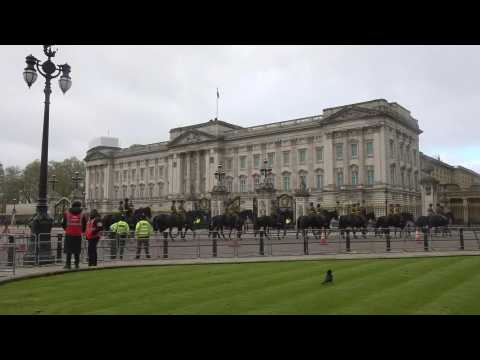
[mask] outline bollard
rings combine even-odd
[[[59,233],[58,235],[57,233],[57,247],[56,260],[57,262],[61,262],[62,260],[62,240],[63,234]]]
[[[424,251],[429,251],[428,236],[428,231],[426,230],[424,230]]]
[[[213,234],[212,249],[212,253],[213,257],[217,257],[217,238],[218,232],[215,231]]]
[[[304,236],[303,235],[304,245],[304,254],[307,255],[309,254],[308,243],[308,237],[305,236],[305,233],[303,234]]]
[[[461,228],[459,229],[460,237],[460,249],[463,250],[464,250],[464,241],[463,228]]]
[[[14,260],[14,249],[16,245],[14,236],[10,235],[8,237],[8,251],[7,266],[13,266]]]
[[[168,240],[166,237],[163,241],[163,258],[168,258]]]
[[[391,242],[390,233],[388,229],[385,234],[386,236],[386,250],[388,253],[391,249]]]
[[[260,231],[260,238],[259,249],[259,253],[262,257],[264,254],[264,232],[262,231]]]
[[[346,232],[346,251],[349,252],[350,252],[351,248],[350,239],[350,233],[348,229]]]

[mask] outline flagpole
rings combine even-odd
[[[216,114],[216,119],[218,119],[218,102],[219,98],[218,87],[217,89],[217,98],[216,103],[217,107]]]

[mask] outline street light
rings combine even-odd
[[[71,69],[68,64],[59,65],[55,65],[51,60],[55,55],[58,50],[54,51],[51,49],[52,45],[44,45],[43,50],[48,59],[43,63],[32,55],[26,57],[27,66],[24,71],[23,76],[29,88],[36,80],[38,76],[37,71],[45,78],[45,86],[44,90],[45,96],[44,116],[42,142],[39,188],[39,192],[37,208],[37,214],[32,223],[32,232],[36,235],[40,245],[39,247],[30,247],[26,255],[28,258],[33,255],[32,251],[35,251],[34,256],[37,261],[40,254],[35,250],[38,248],[42,258],[48,258],[47,263],[52,258],[50,252],[50,234],[53,222],[48,213],[47,187],[48,169],[48,149],[49,127],[49,111],[51,88],[51,80],[61,75],[59,82],[60,88],[64,94],[68,91],[72,84],[70,76]]]
[[[268,160],[264,160],[264,167],[260,170],[263,176],[264,176],[263,183],[264,184],[268,183],[267,182],[267,177],[271,174],[272,170],[271,168],[267,168],[268,164]]]

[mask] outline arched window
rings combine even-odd
[[[290,191],[290,175],[289,173],[286,173],[282,174],[282,187],[283,191],[287,192]]]
[[[240,192],[244,193],[247,192],[247,180],[245,176],[240,176],[239,180],[240,186]]]
[[[359,180],[358,177],[358,167],[354,166],[352,166],[351,169],[351,185],[358,185]]]
[[[150,184],[149,187],[149,198],[153,198],[154,196],[154,184]]]
[[[165,183],[162,182],[158,183],[158,195],[159,197],[163,196],[164,190],[164,184]]]
[[[302,189],[302,183],[305,184],[305,188],[308,188],[308,173],[304,171],[300,171],[298,177],[298,188]]]
[[[343,179],[343,169],[341,168],[337,168],[336,171],[336,180],[337,186],[342,186],[344,182]]]
[[[227,191],[229,192],[233,192],[233,178],[229,177],[227,177],[226,180],[225,185],[226,183]]]
[[[254,190],[255,189],[260,185],[260,176],[258,175],[253,175]]]
[[[316,188],[319,192],[320,191],[323,189],[324,183],[324,173],[322,169],[318,169],[316,172]]]

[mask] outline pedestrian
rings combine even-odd
[[[126,221],[126,217],[122,216],[118,221],[111,225],[110,230],[116,239],[112,241],[111,248],[111,259],[116,259],[117,246],[119,247],[120,253],[120,259],[123,259],[123,254],[126,241],[128,235],[130,230],[128,223]]]
[[[327,270],[324,281],[323,280],[322,285],[330,283],[333,283],[333,277],[332,270],[328,269],[330,270]]]
[[[65,231],[64,251],[66,254],[66,263],[63,269],[71,269],[71,260],[72,254],[74,255],[75,267],[77,270],[79,267],[82,238],[82,234],[85,232],[86,224],[84,220],[82,222],[82,209],[80,201],[74,201],[71,208],[64,213],[62,226]]]
[[[97,246],[100,239],[100,231],[102,231],[102,225],[99,214],[96,209],[93,209],[90,214],[90,217],[86,225],[86,230],[85,234],[88,242],[88,266],[97,266]]]
[[[153,228],[151,224],[147,221],[145,215],[141,214],[141,219],[136,226],[135,233],[137,240],[137,246],[136,259],[139,259],[141,251],[142,245],[145,249],[146,257],[150,259],[149,248],[149,241],[150,237],[153,233]]]

